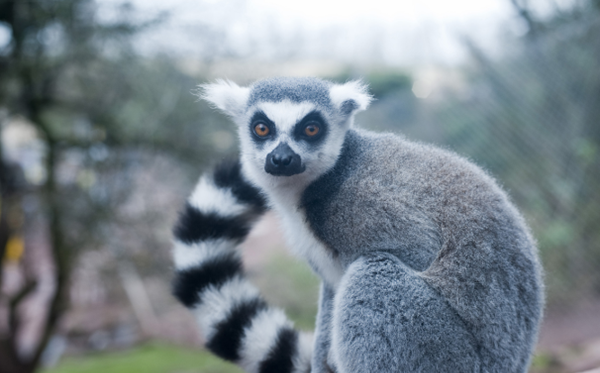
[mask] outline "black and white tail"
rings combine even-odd
[[[312,348],[311,339],[295,330],[282,311],[269,306],[261,297],[258,290],[245,278],[240,255],[235,248],[248,234],[252,225],[266,210],[265,201],[257,189],[243,179],[239,162],[223,163],[211,173],[203,176],[190,197],[174,229],[175,242],[173,254],[176,273],[173,285],[173,294],[194,313],[206,342],[206,347],[220,357],[237,364],[249,373],[309,373]]]

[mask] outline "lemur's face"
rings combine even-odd
[[[329,169],[335,162],[348,127],[345,123],[339,123],[334,116],[326,110],[321,109],[313,103],[307,102],[294,103],[288,100],[277,102],[261,102],[250,108],[245,116],[245,125],[241,124],[239,129],[243,152],[247,162],[250,163],[255,172],[261,171],[273,177],[280,178],[312,179]]]
[[[301,188],[333,167],[341,151],[346,131],[351,127],[354,114],[368,106],[371,98],[366,91],[366,87],[358,82],[349,82],[341,86],[315,78],[274,78],[257,82],[250,87],[240,87],[230,82],[223,81],[202,86],[201,96],[231,116],[238,125],[242,154],[241,158],[245,174],[254,182],[263,187],[282,185],[290,186],[297,185]]]

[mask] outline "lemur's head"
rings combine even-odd
[[[221,81],[201,86],[201,97],[210,102],[233,118],[237,124],[241,142],[242,160],[246,173],[257,183],[264,184],[294,183],[313,180],[331,168],[335,163],[340,153],[346,131],[352,126],[354,113],[366,109],[371,99],[366,87],[358,81],[353,81],[340,85],[315,78],[272,78],[259,81],[248,87],[241,87],[231,82]]]

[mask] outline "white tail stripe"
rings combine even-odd
[[[200,305],[195,308],[193,312],[195,315],[201,330],[203,336],[207,341],[211,339],[216,331],[215,326],[229,315],[229,311],[237,304],[253,300],[259,297],[259,291],[245,279],[241,277],[236,277],[219,287],[210,286],[200,294],[201,301]]]
[[[205,176],[203,176],[199,181],[191,195],[188,199],[189,204],[204,213],[213,212],[225,217],[232,216],[236,216],[244,213],[248,210],[248,206],[238,203],[238,201],[229,188],[220,188],[216,186],[212,180]]]
[[[174,241],[174,246],[172,254],[175,266],[177,270],[184,270],[198,266],[205,261],[214,257],[232,252],[236,246],[236,242],[223,238],[218,239],[213,239],[191,244],[187,244],[177,240]]]
[[[310,371],[311,364],[312,354],[314,347],[314,337],[312,333],[308,333],[300,332],[299,336],[296,354],[293,359],[294,367],[293,373],[305,373]]]
[[[281,310],[274,308],[269,308],[262,311],[254,317],[251,324],[245,331],[245,335],[240,352],[241,359],[238,363],[244,370],[250,373],[258,372],[260,365],[276,342],[279,330],[283,327],[293,327],[292,323],[288,321],[285,315]]]

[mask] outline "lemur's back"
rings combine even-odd
[[[479,347],[483,365],[493,371],[511,371],[510,366],[525,366],[530,352],[524,346],[532,344],[538,326],[530,320],[539,318],[543,303],[541,273],[534,243],[520,215],[494,180],[477,167],[455,154],[434,147],[411,142],[394,135],[377,135],[362,131],[349,130],[339,161],[333,170],[308,187],[303,197],[303,206],[313,231],[344,264],[351,263],[365,253],[380,251],[390,252],[415,271],[446,300],[473,333]],[[503,350],[493,349],[497,344],[504,346]]]

